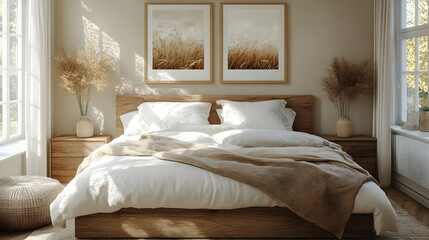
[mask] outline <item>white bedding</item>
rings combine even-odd
[[[79,216],[102,212],[113,212],[126,207],[145,208],[228,209],[251,207],[273,207],[278,205],[275,200],[258,190],[250,186],[196,167],[175,162],[160,160],[153,157],[119,156],[110,156],[89,167],[71,181],[59,195],[50,206],[52,222],[54,226],[64,226],[66,220]],[[374,213],[375,227],[377,234],[387,231],[396,231],[396,215],[384,192],[373,182],[367,182],[362,186],[355,199],[353,213]],[[218,144],[209,134],[193,132],[168,132],[164,131],[152,134],[171,137],[190,142],[194,142],[226,148],[235,148],[235,146]],[[113,141],[123,141],[127,139],[138,139],[140,136],[121,136]],[[294,137],[298,140],[302,136],[298,134]]]

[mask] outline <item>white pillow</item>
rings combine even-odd
[[[293,129],[292,127],[296,116],[296,112],[290,108],[283,108],[282,111],[283,121],[286,127],[286,130],[293,131]]]
[[[181,123],[186,124],[209,125],[208,118],[211,106],[211,103],[205,102],[146,102],[138,106],[139,114],[139,121],[141,126],[144,131],[155,131],[169,128]]]
[[[282,100],[275,100],[255,102],[238,102],[226,100],[218,100],[216,103],[222,106],[222,110],[223,124],[229,127],[234,128],[238,128],[242,129],[246,128],[255,129],[271,129],[286,130],[286,127],[283,121],[282,116],[282,109],[284,109],[286,104],[286,100],[280,99]]]
[[[293,131],[293,129],[292,127],[296,116],[296,112],[293,110],[289,108],[283,108],[282,111],[282,119],[285,125],[287,131]],[[221,124],[223,124],[224,120],[223,115],[222,115],[223,113],[222,109],[216,109],[216,111],[220,120]]]
[[[313,135],[301,132],[297,132],[282,130],[249,129],[237,129],[233,130],[230,130],[218,133],[211,136],[220,144],[228,144],[243,147],[277,147],[300,146],[310,146],[317,147],[328,146],[337,149],[342,148],[338,145],[330,142],[320,137]]]
[[[131,136],[136,135],[140,135],[144,132],[140,125],[139,120],[139,115],[138,111],[134,111],[121,115],[120,117],[124,130],[124,135]]]
[[[172,131],[191,132],[197,132],[204,133],[210,135],[211,135],[228,130],[230,130],[230,128],[224,125],[202,125],[188,124],[184,124],[180,123],[170,128],[161,131],[167,131],[165,132]]]

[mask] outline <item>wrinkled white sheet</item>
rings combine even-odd
[[[119,156],[110,156],[89,167],[71,181],[50,206],[52,222],[54,226],[64,226],[66,220],[79,216],[102,212],[113,212],[125,207],[144,208],[226,209],[253,207],[273,207],[279,205],[274,200],[258,190],[250,186],[196,167],[175,162],[160,160],[153,157]],[[373,182],[367,182],[362,186],[355,199],[353,213],[373,213],[377,235],[386,231],[396,231],[396,215],[385,193]],[[219,145],[210,135],[194,132],[161,132],[152,134],[171,137],[186,141],[199,143],[226,148],[235,148],[229,145]],[[138,139],[140,136],[122,136],[114,140],[114,142],[130,139]]]

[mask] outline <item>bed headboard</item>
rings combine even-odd
[[[313,95],[116,95],[116,136],[123,134],[123,127],[120,118],[121,115],[132,111],[136,111],[139,105],[144,102],[156,102],[160,101],[171,102],[208,102],[212,103],[212,106],[209,117],[209,122],[212,124],[220,124],[220,120],[215,110],[222,107],[216,104],[216,101],[222,99],[236,101],[261,101],[277,99],[285,99],[287,102],[287,107],[292,109],[297,113],[293,128],[295,130],[309,133],[313,133]]]

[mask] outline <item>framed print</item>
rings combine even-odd
[[[286,3],[221,3],[221,83],[287,83],[287,7]]]
[[[212,83],[213,79],[212,29],[212,3],[171,3],[151,2],[145,4],[145,57],[146,61],[145,68],[145,83]]]

